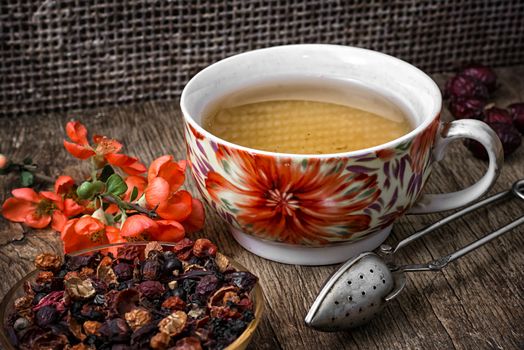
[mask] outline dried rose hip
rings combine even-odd
[[[157,281],[144,281],[138,285],[137,289],[140,293],[142,295],[146,297],[147,298],[155,298],[161,296],[165,291],[165,289],[161,283]]]
[[[507,107],[512,117],[514,126],[518,129],[520,133],[524,134],[524,103],[515,103],[513,104],[512,104]]]
[[[497,77],[495,72],[490,68],[486,66],[478,64],[472,64],[467,66],[459,72],[459,76],[460,75],[468,76],[475,79],[485,85],[490,92],[494,91],[496,88]]]
[[[514,152],[520,145],[522,142],[522,138],[520,134],[516,128],[512,125],[501,123],[494,123],[489,126],[494,130],[501,141],[503,148],[505,157]],[[480,159],[487,160],[488,156],[484,148],[479,142],[471,140],[466,140],[465,143],[468,149],[472,152],[474,156]]]
[[[159,278],[161,271],[161,267],[160,262],[156,259],[148,259],[143,263],[141,271],[142,279],[145,280],[156,280]]]
[[[153,349],[157,349],[162,350],[166,349],[171,339],[171,338],[168,334],[161,332],[159,332],[152,337],[150,343],[150,347]]]
[[[494,107],[493,107],[486,110],[485,109],[483,121],[490,125],[493,124],[497,123],[501,123],[511,125],[513,121],[512,120],[510,113],[506,110],[500,108]]]
[[[198,338],[194,337],[187,337],[179,340],[175,345],[175,349],[180,350],[202,350],[202,347]]]
[[[181,333],[184,329],[186,325],[187,319],[187,314],[183,311],[177,310],[163,319],[158,323],[158,327],[161,332],[168,334],[171,336],[175,336]]]
[[[150,322],[152,318],[150,312],[142,308],[137,308],[125,313],[124,317],[130,328],[134,331]]]
[[[131,279],[133,276],[133,266],[127,263],[123,262],[121,262],[114,266],[113,270],[117,277],[119,281],[125,281]]]
[[[488,91],[485,85],[480,82],[474,78],[468,76],[462,75],[456,75],[447,81],[444,93],[444,96],[448,98],[451,97],[471,97],[484,100],[488,98]]]
[[[162,307],[167,309],[174,310],[184,310],[186,306],[186,304],[180,297],[176,296],[170,296],[172,297],[168,297],[162,304]]]
[[[126,342],[131,334],[131,331],[127,324],[122,318],[116,318],[105,321],[102,325],[97,331],[104,337],[109,339],[113,342]]]
[[[483,114],[486,103],[483,99],[472,98],[466,97],[460,97],[456,98],[452,98],[449,103],[448,107],[452,115],[457,119],[482,119]]]
[[[217,252],[217,247],[208,239],[201,238],[196,240],[193,246],[193,253],[196,257],[215,256]]]

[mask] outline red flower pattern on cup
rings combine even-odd
[[[347,239],[354,233],[368,230],[370,222],[369,214],[351,214],[367,207],[380,196],[380,190],[377,185],[377,176],[342,172],[341,161],[322,162],[315,158],[302,163],[297,163],[284,158],[277,159],[269,157],[241,152],[219,146],[217,153],[237,170],[237,181],[231,182],[215,171],[208,172],[206,187],[214,200],[225,202],[230,198],[232,206],[240,210],[236,217],[241,226],[249,228],[251,234],[287,243],[299,244],[307,241],[322,244],[328,243],[331,235],[337,235],[342,239]]]

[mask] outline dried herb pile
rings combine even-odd
[[[65,256],[63,264],[59,256],[41,253],[34,261],[39,271],[36,281],[25,286],[26,294],[15,301],[15,309],[9,318],[6,327],[13,345],[21,349],[63,349],[76,350],[99,349],[123,350],[132,349],[175,349],[180,350],[223,349],[237,338],[254,318],[254,306],[249,294],[257,282],[257,277],[248,272],[234,270],[225,256],[218,253],[215,245],[207,239],[199,239],[194,242],[186,238],[176,244],[171,251],[155,242],[149,243],[146,247],[129,245],[118,249],[115,253],[97,253],[85,256]]]

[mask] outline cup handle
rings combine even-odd
[[[408,212],[411,214],[419,214],[449,210],[464,206],[480,197],[489,190],[496,180],[498,176],[504,160],[502,145],[496,133],[485,123],[477,120],[469,119],[462,119],[443,124],[443,125],[435,144],[432,155],[432,161],[437,162],[442,159],[446,148],[451,141],[461,138],[466,138],[475,140],[481,143],[487,152],[489,159],[488,169],[482,178],[474,184],[462,190],[454,192],[442,194],[426,194],[422,195]]]

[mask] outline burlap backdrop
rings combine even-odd
[[[295,43],[331,43],[360,46],[382,51],[402,58],[429,72],[450,70],[460,62],[475,60],[494,65],[510,65],[524,62],[524,0],[491,1],[487,0],[423,1],[412,0],[398,1],[319,1],[197,0],[190,1],[146,0],[45,0],[1,0],[0,7],[0,115],[34,114],[160,99],[176,99],[187,80],[200,69],[215,61],[235,53],[268,46]]]

